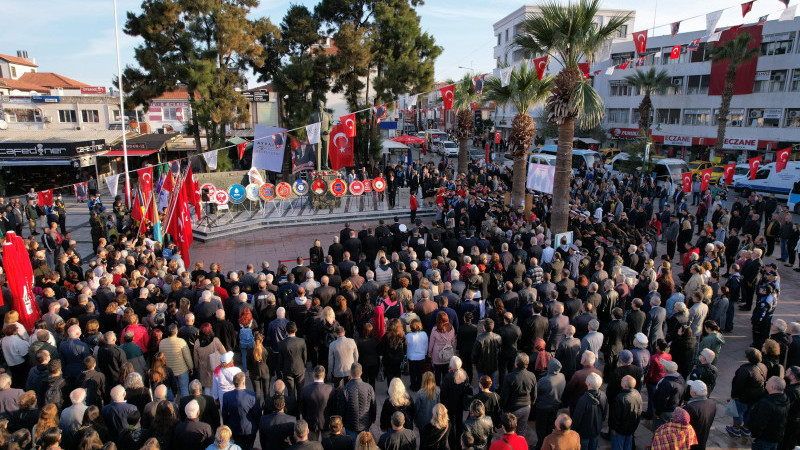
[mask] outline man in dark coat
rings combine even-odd
[[[350,373],[350,380],[341,390],[338,405],[339,412],[342,417],[346,432],[355,439],[358,433],[369,430],[370,426],[374,423],[377,416],[376,398],[374,390],[371,385],[361,380],[362,371],[363,371],[361,364],[357,363],[353,363]]]
[[[178,443],[181,448],[205,448],[214,441],[214,433],[210,425],[199,420],[199,407],[197,401],[193,400],[186,405],[185,409],[186,419],[175,426],[173,442]]]
[[[299,419],[294,426],[293,436],[295,441],[295,444],[289,447],[289,450],[324,450],[320,442],[309,440],[309,431],[308,424],[305,420]]]
[[[620,352],[625,348],[625,343],[628,338],[628,323],[622,320],[623,310],[616,306],[612,311],[612,320],[608,325],[604,335],[605,339],[602,350],[604,354],[605,360],[604,374],[607,378],[612,371],[616,368]]]
[[[537,301],[532,304],[532,316],[527,319],[521,330],[520,340],[518,346],[520,350],[529,354],[533,352],[534,348],[534,343],[537,337],[547,341],[549,330],[549,322],[547,318],[542,315],[543,307],[542,303]]]
[[[296,337],[297,325],[293,322],[289,322],[286,326],[287,337],[278,344],[279,356],[279,366],[282,373],[282,377],[289,389],[289,394],[297,398],[301,387],[303,387],[306,368],[307,356],[306,340]]]
[[[786,374],[786,380],[789,382],[784,391],[790,403],[790,406],[787,418],[786,429],[783,440],[778,448],[782,450],[787,449],[794,449],[800,440],[800,367],[796,366],[792,366],[787,369]]]
[[[557,303],[554,308],[554,316],[549,321],[549,338],[547,342],[547,350],[553,352],[557,349],[562,340],[565,338],[567,329],[570,325],[568,316],[563,315],[564,307],[562,303]]]
[[[631,303],[631,309],[628,313],[626,320],[628,327],[628,335],[625,343],[626,347],[633,347],[633,337],[638,333],[642,332],[646,318],[646,314],[641,309],[643,305],[643,300],[636,298]]]
[[[105,340],[105,344],[98,346],[97,361],[97,370],[104,374],[107,381],[106,385],[109,390],[120,380],[122,367],[127,361],[125,353],[120,347],[116,345],[117,337],[113,331],[109,331],[104,334]]]
[[[788,398],[784,392],[786,385],[785,381],[776,375],[767,380],[766,387],[767,395],[761,398],[753,407],[748,419],[745,424],[750,431],[754,439],[753,448],[772,448],[781,442],[784,436],[790,404]]]
[[[198,405],[199,409],[198,416],[199,421],[208,424],[213,431],[220,426],[220,415],[214,401],[213,397],[203,394],[203,386],[199,380],[193,380],[189,385],[189,395],[181,397],[178,406],[178,411],[180,420],[187,420],[186,407],[190,401],[195,401]]]
[[[608,406],[606,396],[600,389],[602,382],[602,378],[594,373],[590,373],[585,380],[586,390],[579,399],[575,408],[571,415],[573,419],[573,425],[572,429],[580,434],[582,447],[592,448],[596,448],[603,423],[608,413]]]
[[[575,327],[570,325],[565,337],[561,342],[556,350],[555,357],[560,362],[562,362],[562,372],[566,380],[569,381],[575,372],[579,354],[581,353],[581,341],[574,337]]]
[[[383,434],[378,441],[378,448],[381,450],[417,450],[417,443],[415,433],[404,426],[405,422],[405,415],[400,411],[395,411],[391,418],[391,429]]]
[[[282,450],[289,447],[293,438],[294,429],[296,421],[295,417],[288,415],[284,413],[285,401],[283,395],[277,395],[272,397],[272,407],[275,411],[268,415],[262,416],[259,423],[259,436],[262,449],[275,449]]]
[[[609,405],[609,413],[608,422],[609,430],[612,432],[610,437],[612,448],[629,448],[632,446],[633,436],[639,425],[642,413],[642,399],[640,393],[635,388],[637,382],[635,377],[630,375],[626,375],[621,378],[619,386],[622,390],[614,389],[616,395]],[[620,366],[618,370],[625,366]],[[630,365],[627,367],[636,367]]]
[[[120,432],[127,428],[127,415],[133,411],[137,411],[136,406],[125,402],[126,393],[125,388],[120,385],[116,385],[111,391],[110,395],[112,402],[101,409],[101,414],[111,434],[115,439],[119,436]]]
[[[244,448],[250,448],[254,443],[261,413],[258,400],[254,392],[245,389],[246,375],[241,372],[234,376],[233,381],[235,389],[224,394],[223,396],[221,416],[222,414],[223,423],[231,428],[234,441]]]
[[[662,359],[661,362],[664,369],[664,375],[657,385],[653,397],[652,401],[654,405],[655,416],[653,420],[653,428],[656,429],[663,424],[669,422],[675,409],[681,404],[685,389],[685,384],[683,379],[678,372],[678,368],[677,363]]]
[[[683,407],[690,416],[690,423],[694,429],[697,436],[698,444],[691,449],[704,450],[716,413],[716,403],[712,400],[708,398],[708,391],[707,387],[703,381],[695,380],[691,380],[687,382],[687,386],[690,392],[691,398]]]
[[[60,344],[59,351],[64,368],[64,377],[71,386],[76,386],[77,379],[84,368],[83,362],[84,358],[91,355],[92,353],[87,344],[79,340],[81,333],[80,325],[72,325],[67,331],[68,338]],[[124,425],[127,426],[127,421]]]
[[[524,353],[519,353],[515,360],[515,367],[514,371],[508,374],[503,381],[500,395],[503,402],[501,406],[503,411],[509,412],[515,415],[517,419],[518,426],[517,430],[520,435],[524,436],[532,405],[535,404],[537,395],[537,381],[535,375],[527,369],[529,362],[529,356]]]
[[[321,366],[315,366],[313,373],[314,382],[302,388],[299,403],[300,412],[307,422],[312,438],[319,440],[321,436],[322,431],[326,429],[326,425],[331,414],[329,408],[330,400],[334,390],[332,385],[325,383],[325,368]]]
[[[498,376],[500,381],[504,380],[506,373],[513,370],[514,361],[518,353],[517,346],[521,333],[520,327],[513,323],[513,313],[506,311],[503,318],[504,324],[497,329],[497,333],[501,338],[502,343],[501,347],[499,373]]]

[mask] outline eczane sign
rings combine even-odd
[[[723,149],[740,150],[756,150],[758,146],[758,139],[748,138],[749,139],[731,138],[725,138],[723,144]]]
[[[692,145],[692,136],[668,135],[664,137],[664,144],[667,145],[679,146],[683,146],[687,147]]]

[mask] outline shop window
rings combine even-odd
[[[38,110],[25,108],[10,108],[5,110],[5,115],[7,116],[10,123],[31,123],[42,122],[42,118]]]
[[[99,123],[99,114],[98,110],[81,110],[81,116],[83,123]]]
[[[705,126],[709,125],[710,121],[711,110],[707,109],[685,109],[684,114],[683,125],[692,125]]]
[[[72,110],[58,110],[59,120],[60,123],[73,123],[77,122],[77,116],[76,111]]]

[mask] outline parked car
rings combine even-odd
[[[689,170],[693,175],[700,176],[702,171],[711,167],[711,163],[706,161],[695,160],[687,163]]]
[[[458,144],[452,141],[442,141],[440,147],[440,151],[442,155],[449,157],[453,157],[453,156],[457,157],[459,153],[459,148]]]

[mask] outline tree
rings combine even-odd
[[[128,95],[129,106],[136,104],[146,105],[152,98],[183,85],[187,87],[192,116],[189,128],[195,136],[199,150],[199,130],[206,129],[208,148],[224,146],[227,126],[235,122],[244,122],[248,120],[247,102],[240,92],[246,84],[245,71],[246,66],[263,66],[265,59],[262,46],[257,43],[257,37],[273,32],[275,28],[267,19],[250,20],[246,17],[258,4],[258,0],[144,0],[141,14],[128,13],[125,32],[132,36],[140,37],[143,42],[135,49],[135,57],[140,67],[126,67],[123,76],[124,87]]]
[[[458,165],[457,170],[457,174],[466,174],[469,161],[469,156],[468,141],[473,136],[474,120],[471,105],[481,97],[476,94],[472,80],[472,76],[468,74],[460,80],[456,82],[448,80],[447,84],[455,84],[453,104],[456,117],[456,133],[459,143]]]
[[[638,89],[643,96],[639,106],[640,117],[639,122],[640,136],[648,140],[651,123],[651,112],[652,108],[651,95],[665,93],[670,84],[670,78],[665,70],[657,71],[655,67],[652,67],[647,70],[640,70],[633,74],[625,77],[625,79],[629,84]]]
[[[534,67],[529,67],[524,61],[520,66],[512,71],[509,84],[503,87],[500,79],[492,77],[487,80],[484,87],[486,101],[494,101],[502,105],[512,104],[516,109],[517,113],[512,121],[512,125],[509,137],[509,149],[513,158],[512,203],[515,207],[521,205],[524,198],[527,175],[527,169],[526,158],[527,150],[533,143],[536,125],[528,111],[546,99],[553,86],[553,81],[551,77],[544,77],[540,81]],[[530,208],[529,203],[525,206]]]
[[[759,47],[757,46],[750,48],[751,41],[749,33],[740,33],[735,39],[724,42],[722,45],[716,46],[712,49],[712,62],[719,62],[728,61],[727,69],[725,74],[724,85],[719,112],[718,123],[717,138],[715,148],[715,152],[720,152],[723,147],[731,101],[734,94],[734,84],[736,76],[736,71],[738,67],[749,62],[759,54]]]
[[[515,39],[515,45],[533,55],[548,55],[563,67],[554,79],[554,86],[546,102],[547,119],[559,125],[558,148],[553,192],[564,193],[569,192],[572,163],[572,146],[576,120],[589,128],[600,122],[604,115],[603,103],[598,94],[584,77],[578,65],[582,60],[590,58],[610,39],[618,33],[620,27],[627,22],[629,15],[611,17],[604,25],[597,25],[594,21],[599,9],[600,0],[575,0],[564,6],[553,0],[547,0],[540,8],[541,13],[527,18],[519,25],[520,32]],[[568,226],[569,199],[568,195],[555,195],[553,202],[551,227],[554,233],[565,232]]]

